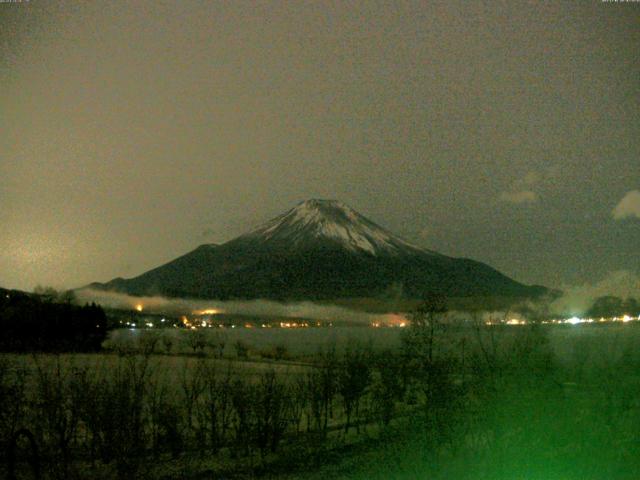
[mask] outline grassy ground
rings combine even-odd
[[[359,417],[360,428],[344,433],[340,394],[333,399],[334,410],[326,436],[307,431],[304,416],[298,433],[289,428],[276,452],[241,454],[237,442],[214,455],[206,448],[199,448],[196,432],[183,426],[190,440],[176,456],[164,448],[155,452],[147,450],[134,478],[189,479],[222,478],[346,479],[575,480],[628,480],[640,478],[640,325],[629,324],[602,326],[566,326],[545,328],[532,337],[521,327],[482,330],[462,329],[447,332],[439,341],[439,352],[457,365],[449,377],[454,394],[436,409],[425,403],[420,395],[412,400],[408,393],[396,405],[395,417],[386,428],[364,413]],[[400,346],[399,329],[366,329],[326,330],[234,331],[234,340],[252,341],[253,349],[248,359],[236,359],[231,349],[227,359],[201,358],[178,348],[173,355],[150,355],[148,369],[174,391],[173,405],[184,406],[183,384],[203,361],[222,372],[231,367],[234,379],[244,379],[257,385],[270,370],[285,382],[304,377],[311,369],[304,362],[314,357],[323,345],[344,342],[355,334],[368,335],[375,351],[382,352],[390,345]],[[85,367],[106,377],[133,357],[110,354],[60,356],[63,368]],[[45,478],[118,478],[116,463],[92,463],[79,457],[70,473],[51,473]],[[10,366],[23,366],[32,372],[44,364],[54,367],[57,357],[3,356]],[[284,362],[262,358],[257,352],[286,338],[292,358]],[[29,378],[26,406],[38,403],[34,377]],[[371,383],[363,401],[363,411],[372,406],[377,391]],[[337,336],[317,344],[309,340],[321,332]],[[4,397],[5,414],[11,403]]]
[[[456,420],[459,430],[450,438],[435,442],[419,428],[420,418],[414,417],[415,422],[399,422],[374,441],[361,442],[345,450],[339,449],[314,471],[297,472],[282,478],[311,480],[332,479],[395,479],[544,480],[631,480],[640,478],[640,407],[638,403],[640,383],[620,376],[615,380],[617,392],[610,391],[612,379],[605,388],[601,385],[561,388],[556,385],[520,385],[516,382],[482,402],[474,413],[468,412]]]

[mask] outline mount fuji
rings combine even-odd
[[[419,298],[428,293],[437,293],[455,297],[482,296],[534,297],[546,292],[545,287],[524,285],[513,280],[487,265],[470,259],[450,257],[412,245],[376,224],[348,206],[338,201],[313,199],[305,201],[254,230],[220,245],[206,244],[166,264],[130,279],[117,278],[106,283],[94,283],[89,287],[137,295],[157,295],[214,299],[230,299],[319,300],[361,297],[380,297],[391,289],[400,290],[408,298]]]

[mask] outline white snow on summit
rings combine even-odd
[[[276,240],[290,242],[297,246],[323,239],[330,239],[353,251],[361,250],[373,255],[381,253],[396,254],[407,250],[424,252],[425,251],[408,243],[375,224],[348,206],[340,202],[332,200],[306,200],[284,214],[270,221],[245,236],[247,237],[260,238],[266,241]]]

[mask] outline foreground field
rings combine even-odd
[[[175,331],[169,352],[160,338],[144,338],[143,332],[120,332],[123,338],[110,338],[113,353],[90,355],[2,356],[0,435],[4,452],[14,451],[13,469],[20,478],[34,478],[34,467],[41,478],[251,478],[564,479],[635,479],[640,477],[640,329],[637,325],[558,327],[455,327],[426,322],[402,333],[400,329],[367,329],[233,330],[220,351],[218,337],[195,349],[188,331]],[[249,347],[245,350],[233,348],[238,341]],[[37,460],[29,441],[30,437],[37,447]],[[0,476],[9,476],[6,461]],[[279,355],[270,355],[280,345]]]

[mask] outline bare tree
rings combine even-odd
[[[410,319],[411,323],[402,338],[405,360],[413,372],[413,381],[421,392],[422,396],[425,425],[427,431],[442,434],[445,430],[448,419],[448,409],[453,405],[454,391],[453,384],[451,380],[451,371],[455,359],[442,348],[443,343],[452,340],[447,336],[445,317],[447,310],[446,299],[439,295],[428,295],[412,314]]]
[[[155,330],[142,330],[140,333],[139,344],[139,348],[141,353],[146,356],[154,354],[161,337],[159,332]]]
[[[196,368],[183,368],[181,372],[180,381],[180,389],[182,401],[180,402],[185,411],[186,423],[186,436],[193,434],[194,421],[195,415],[194,411],[201,396],[205,389],[205,371],[204,360],[201,359],[197,361]]]
[[[235,342],[234,347],[236,351],[236,354],[238,358],[246,359],[248,358],[249,346],[247,343],[239,339]]]
[[[192,348],[194,354],[203,354],[206,346],[206,336],[205,332],[201,329],[192,330],[187,332],[187,342],[191,349]]]
[[[0,408],[0,445],[12,437],[20,427],[25,418],[26,413],[26,389],[29,376],[29,371],[22,365],[15,361],[11,361],[4,357],[0,357],[0,404],[3,408]]]
[[[217,368],[215,363],[208,363],[204,373],[204,407],[201,411],[202,418],[201,423],[204,428],[206,428],[209,439],[211,451],[216,454],[220,447],[224,444],[227,432],[229,428],[232,406],[231,397],[232,378],[233,372],[229,363],[225,373],[221,374]]]
[[[444,324],[442,319],[447,311],[446,299],[440,295],[433,294],[427,296],[410,316],[410,325],[405,331],[402,339],[404,348],[406,353],[413,357],[418,357],[423,361],[429,363],[433,361],[437,348],[436,339],[442,332]]]
[[[348,433],[353,415],[358,415],[359,411],[360,400],[365,393],[365,389],[369,386],[371,378],[371,356],[370,351],[366,350],[360,345],[351,342],[347,347],[338,369],[338,379],[337,384],[338,390],[342,398],[346,418],[344,430]]]
[[[217,331],[214,336],[211,345],[215,352],[216,358],[222,359],[224,354],[225,348],[227,341],[227,335],[223,332]]]
[[[169,332],[164,332],[164,333],[161,338],[163,346],[167,355],[171,354],[172,348],[174,343],[174,339],[171,331],[167,331]]]
[[[309,416],[313,419],[314,425],[316,430],[326,434],[327,431],[329,418],[332,416],[333,402],[337,387],[337,380],[336,375],[338,366],[335,348],[335,344],[331,344],[326,350],[318,352],[316,361],[312,370],[307,375],[307,389],[310,409]]]
[[[275,371],[269,370],[261,375],[260,380],[255,391],[254,403],[255,415],[255,438],[262,457],[264,457],[265,452],[268,448],[274,453],[277,449],[278,445],[286,429],[288,421],[288,403],[285,396],[285,387],[276,377]]]
[[[303,413],[307,407],[308,392],[307,391],[307,384],[304,375],[296,375],[294,380],[289,382],[288,389],[288,394],[290,398],[290,409],[289,411],[291,422],[295,427],[295,432],[297,435],[300,431],[300,425]]]
[[[406,372],[405,364],[402,357],[396,353],[388,350],[377,355],[374,361],[374,370],[372,374],[372,398],[375,415],[382,425],[388,425],[393,418],[396,402],[401,400],[404,394],[406,387],[406,383],[404,379]]]
[[[236,378],[231,387],[231,398],[233,409],[232,421],[231,421],[234,431],[234,441],[235,445],[230,452],[235,456],[240,450],[246,455],[250,455],[251,449],[251,441],[254,428],[253,408],[255,394],[254,389],[249,383],[240,378]]]
[[[51,363],[45,361],[40,357],[33,355],[36,366],[36,387],[37,391],[36,414],[40,421],[42,437],[40,441],[56,450],[62,469],[61,474],[66,476],[71,460],[71,443],[79,424],[78,411],[72,406],[71,395],[71,383],[69,369],[62,366],[60,356],[56,355]]]

